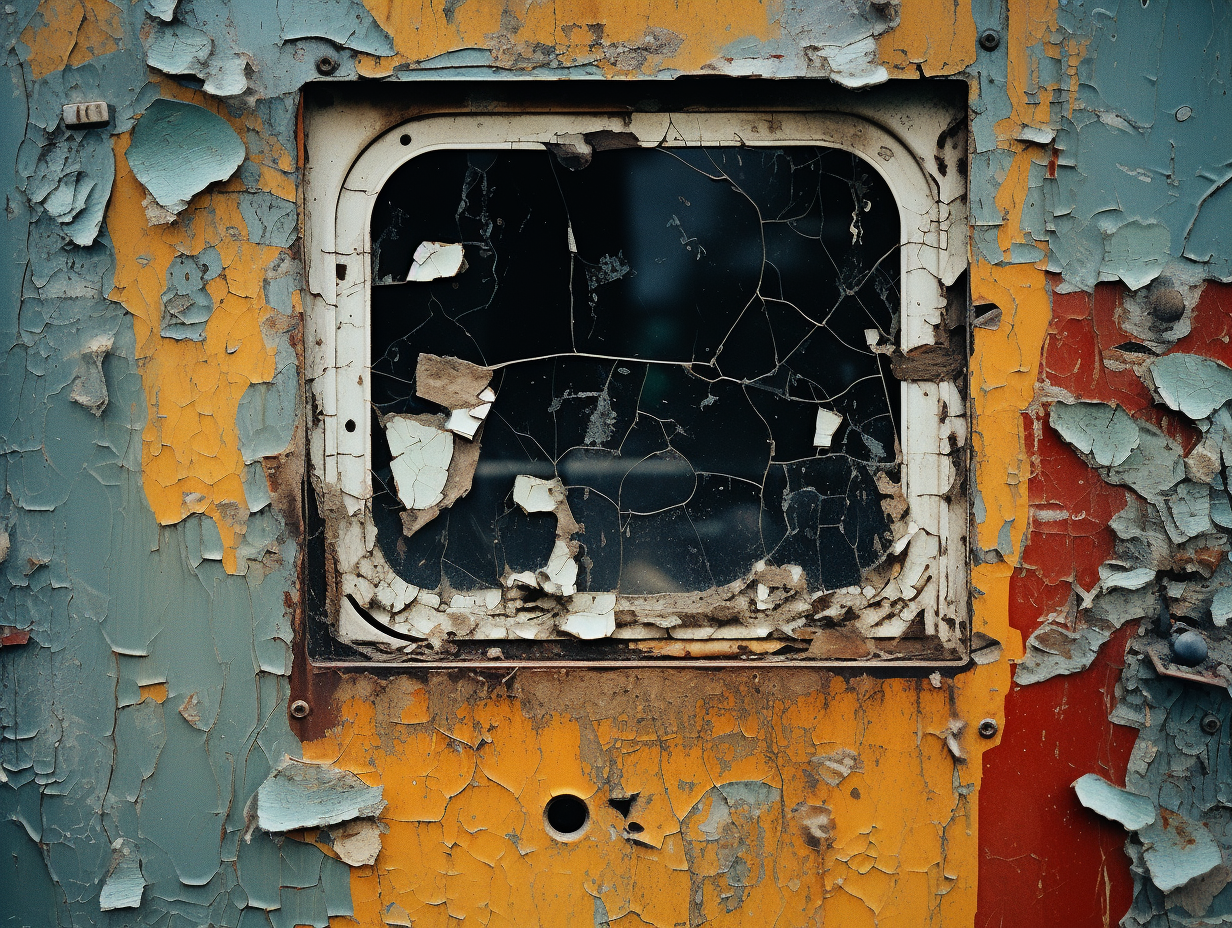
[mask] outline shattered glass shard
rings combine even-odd
[[[798,146],[781,148],[629,148],[593,151],[585,164],[547,150],[431,151],[406,162],[387,182],[373,213],[372,367],[374,516],[382,555],[402,580],[422,588],[467,591],[530,586],[572,589],[596,593],[635,595],[708,590],[746,577],[759,565],[796,566],[812,591],[851,586],[889,554],[895,511],[882,490],[900,478],[899,389],[881,345],[897,343],[901,302],[898,209],[886,182],[859,157],[836,149]],[[407,495],[380,425],[391,417],[448,416],[447,428],[481,445],[470,491],[429,523],[403,518]],[[611,633],[606,599],[562,630],[580,637]],[[491,387],[471,377],[461,399],[449,399],[443,364],[491,376]],[[565,495],[561,506],[525,506],[526,491],[552,484]]]

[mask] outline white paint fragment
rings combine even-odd
[[[581,639],[591,640],[610,636],[615,630],[615,618],[616,594],[577,594],[570,605],[580,610],[571,613],[565,622],[560,626],[560,630]]]
[[[546,567],[538,573],[539,586],[546,592],[553,595],[570,596],[576,593],[576,580],[578,572],[578,566],[571,553],[568,544],[565,540],[557,538],[550,554]]]
[[[445,424],[447,430],[469,440],[473,439],[478,429],[482,424],[483,419],[475,416],[466,410],[452,410]]]
[[[528,475],[518,475],[514,480],[513,500],[525,513],[552,512],[564,498],[563,486],[558,478],[547,480]]]
[[[829,448],[835,433],[843,420],[842,415],[827,409],[819,407],[817,411],[814,440],[815,447],[822,448]]]
[[[1109,570],[1107,576],[1101,576],[1101,581],[1099,585],[1103,590],[1117,589],[1137,590],[1155,582],[1156,574],[1153,568],[1137,568],[1129,570]],[[1105,574],[1104,569],[1100,569],[1101,575]]]
[[[452,277],[458,274],[462,268],[464,260],[464,245],[429,241],[425,241],[418,246],[413,257],[412,265],[406,279],[410,282],[426,282],[442,278]]]
[[[386,437],[392,457],[391,466],[399,498],[408,509],[424,509],[437,504],[443,499],[443,491],[448,478],[448,470],[453,454],[453,436],[447,432],[425,424],[407,416],[390,416],[385,421]]]
[[[1154,822],[1156,817],[1155,807],[1151,800],[1113,785],[1096,774],[1086,774],[1072,784],[1081,804],[1107,819],[1117,822],[1129,830],[1136,831]]]
[[[369,820],[357,820],[330,827],[331,847],[342,861],[352,867],[371,865],[375,863],[381,847],[381,825],[375,821]]]

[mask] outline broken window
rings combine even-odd
[[[952,252],[964,228],[912,151],[886,130],[847,116],[643,114],[634,118],[514,116],[426,118],[388,131],[358,159],[339,188],[332,246],[314,266],[334,270],[316,309],[314,464],[326,590],[322,602],[334,638],[370,657],[440,660],[732,657],[809,660],[964,658],[966,505],[961,482],[963,352],[946,289],[958,279]]]

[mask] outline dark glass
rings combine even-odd
[[[373,446],[378,536],[389,563],[412,584],[465,590],[498,586],[505,571],[542,567],[552,546],[555,520],[550,514],[525,515],[511,501],[515,476],[561,477],[575,518],[582,525],[579,589],[637,594],[702,590],[740,578],[759,560],[803,567],[814,590],[849,586],[882,557],[890,530],[873,477],[878,470],[899,478],[899,389],[884,358],[869,350],[865,330],[879,330],[882,343],[898,341],[899,297],[898,211],[886,183],[866,162],[844,151],[804,146],[787,148],[665,148],[598,151],[585,169],[572,170],[547,151],[435,151],[400,167],[383,190],[373,215]],[[497,400],[481,434],[481,456],[470,493],[411,537],[403,536],[378,414],[442,412],[414,395],[416,360],[421,351],[496,367]],[[414,250],[423,241],[463,242],[467,267],[454,278],[406,284]],[[830,448],[813,447],[819,405],[844,417]]]

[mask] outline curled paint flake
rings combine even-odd
[[[126,158],[135,175],[161,207],[175,214],[186,208],[190,199],[212,183],[229,178],[245,159],[245,147],[239,136],[226,121],[203,107],[178,101],[161,99],[151,104],[134,128]]]
[[[1161,357],[1152,362],[1145,375],[1160,399],[1170,407],[1195,420],[1205,419],[1232,398],[1232,369],[1214,359],[1188,354],[1177,353]]]
[[[1129,415],[1121,407],[1100,403],[1079,402],[1071,404],[1059,403],[1052,407],[1050,422],[1056,431],[1077,450],[1090,454],[1102,466],[1117,466],[1123,463],[1138,444],[1139,434],[1137,426]]]
[[[1156,816],[1154,804],[1147,798],[1115,786],[1096,774],[1085,774],[1072,784],[1082,805],[1109,820],[1118,822],[1132,832],[1154,823]]]
[[[255,808],[250,810],[253,824],[265,832],[280,833],[299,829],[329,826],[361,818],[374,818],[380,815],[387,804],[382,797],[383,787],[366,785],[354,773],[322,764],[315,764],[284,756],[282,763],[265,779],[254,796]]]

